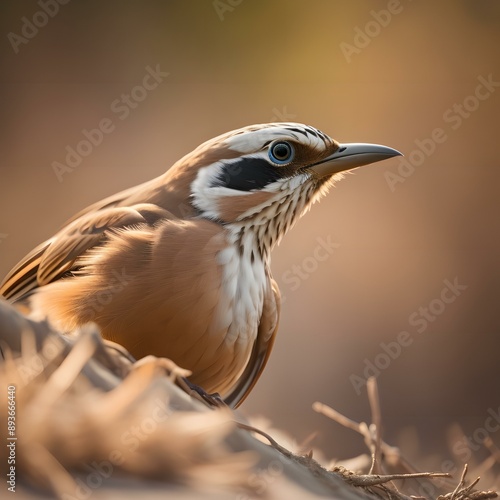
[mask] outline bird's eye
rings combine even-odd
[[[272,162],[276,164],[281,165],[286,164],[292,161],[294,157],[294,148],[290,143],[286,142],[276,142],[270,147],[269,152],[269,157]]]

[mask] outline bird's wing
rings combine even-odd
[[[37,247],[12,269],[0,286],[0,294],[6,298],[13,301],[20,299],[37,287],[47,284],[58,279],[65,273],[72,270],[76,260],[90,249],[103,243],[107,237],[106,232],[110,230],[124,229],[141,223],[151,225],[164,218],[172,218],[169,212],[153,204],[142,203],[128,207],[113,207],[87,213],[71,222],[52,238]]]
[[[280,309],[280,293],[277,283],[271,278],[271,287],[265,301],[257,336],[248,362],[236,386],[232,389],[230,393],[224,400],[230,407],[236,408],[244,401],[255,385],[263,371],[266,365],[270,355],[278,328]]]
[[[154,188],[158,183],[158,179],[153,179],[142,184],[135,186],[114,194],[90,205],[78,212],[65,223],[65,226],[90,213],[96,212],[115,207],[128,207],[140,203],[144,203],[151,198],[152,192],[152,187],[154,193]]]

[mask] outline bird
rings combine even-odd
[[[160,176],[95,203],[75,215],[52,237],[39,245],[9,272],[0,286],[0,294],[13,303],[27,307],[32,318],[46,320],[63,332],[69,333],[89,322],[96,322],[104,339],[122,345],[136,360],[151,355],[169,358],[192,373],[189,380],[209,393],[217,393],[229,407],[238,408],[254,387],[268,361],[276,337],[280,313],[280,292],[270,268],[272,250],[297,220],[349,170],[400,155],[399,151],[382,145],[362,143],[339,143],[315,127],[298,123],[285,122],[250,125],[218,136],[205,142],[176,162]]]

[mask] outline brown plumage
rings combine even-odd
[[[341,145],[314,128],[299,124],[282,123],[252,126],[225,134],[205,143],[176,163],[162,176],[96,203],[76,215],[53,237],[36,248],[8,274],[0,288],[0,293],[10,300],[27,304],[35,318],[47,317],[55,326],[67,332],[90,321],[97,323],[104,337],[122,345],[138,358],[151,354],[169,358],[193,372],[192,381],[210,392],[217,391],[232,405],[238,405],[253,387],[266,363],[274,341],[279,317],[279,290],[270,273],[270,253],[273,247],[300,216],[341,176],[340,172],[399,154],[396,150],[381,146],[362,144]]]

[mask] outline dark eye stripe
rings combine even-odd
[[[241,158],[238,161],[224,164],[222,170],[216,180],[211,187],[221,186],[241,191],[248,191],[261,189],[271,183],[288,176],[289,173],[285,168],[273,167],[266,159],[258,158]]]

